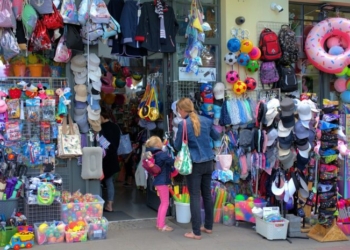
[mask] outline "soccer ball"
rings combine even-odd
[[[226,81],[231,84],[232,84],[236,83],[239,79],[239,75],[237,71],[231,70],[232,71],[228,71],[226,74]]]
[[[231,38],[227,43],[227,47],[230,52],[235,52],[239,51],[240,47],[241,47],[241,43],[239,39],[235,38]]]
[[[224,58],[225,63],[229,65],[232,65],[236,63],[237,61],[237,55],[234,53],[230,52],[226,54]]]
[[[237,59],[238,64],[245,67],[245,65],[246,67],[250,59],[249,55],[245,53],[240,53],[240,54]]]
[[[255,79],[251,77],[247,77],[244,82],[245,82],[246,86],[247,86],[247,90],[249,91],[253,90],[257,87],[257,83]]]
[[[258,71],[259,67],[259,65],[257,61],[258,60],[249,60],[249,61],[246,67],[248,71],[248,72],[253,73],[257,71]]]
[[[247,88],[246,84],[242,81],[240,80],[236,82],[233,86],[233,92],[238,95],[240,95],[246,92]]]

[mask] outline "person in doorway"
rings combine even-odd
[[[113,208],[114,194],[115,193],[114,186],[114,175],[121,170],[120,169],[118,159],[117,150],[119,146],[120,138],[120,128],[114,123],[109,120],[109,116],[108,112],[103,108],[100,115],[101,123],[101,127],[100,136],[103,135],[110,144],[106,150],[106,154],[103,160],[103,165],[104,181],[106,185],[107,191],[107,201],[104,210],[106,212],[113,212]]]
[[[158,193],[160,200],[160,204],[158,209],[157,222],[156,228],[160,231],[164,231],[168,232],[173,231],[173,228],[167,225],[166,224],[166,215],[169,205],[169,188],[168,186],[172,183],[170,178],[174,163],[174,159],[171,158],[166,152],[162,151],[163,147],[163,144],[161,140],[158,136],[151,136],[146,142],[146,151],[144,157],[148,157],[150,153],[154,156],[155,164],[161,168],[161,172],[156,176],[154,177],[154,181],[153,183]]]
[[[201,240],[201,232],[212,233],[213,223],[213,203],[211,195],[211,177],[214,166],[214,154],[210,144],[211,137],[214,141],[220,139],[219,133],[212,127],[213,123],[210,119],[199,115],[195,112],[194,105],[189,98],[182,98],[176,104],[178,115],[186,121],[188,144],[189,149],[192,162],[192,173],[186,176],[187,184],[190,196],[190,204],[192,227],[192,232],[189,232],[184,235],[187,238]],[[181,149],[183,128],[183,120],[178,124],[178,129],[174,145],[175,150],[179,151]],[[200,196],[202,196],[204,205],[205,215],[205,220],[203,228],[201,225]]]

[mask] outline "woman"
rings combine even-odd
[[[212,233],[213,221],[213,204],[211,194],[211,177],[214,165],[214,154],[210,144],[210,139],[219,140],[220,136],[212,127],[212,120],[196,114],[192,101],[188,98],[182,98],[176,103],[177,111],[181,117],[186,120],[187,133],[188,139],[188,145],[193,165],[192,174],[186,176],[187,184],[190,196],[190,205],[192,225],[192,232],[186,233],[184,236],[191,239],[201,239],[201,232]],[[182,141],[183,121],[179,123],[179,124],[174,146],[177,151],[181,150]],[[201,227],[200,196],[202,195],[205,213],[205,220],[204,227]]]
[[[106,150],[106,154],[103,160],[103,167],[104,179],[107,189],[107,201],[104,210],[106,212],[113,212],[114,191],[114,180],[113,178],[115,173],[120,171],[118,159],[117,150],[119,146],[120,136],[120,128],[115,124],[109,120],[109,115],[106,110],[102,109],[100,114],[101,118],[101,127],[100,136],[104,136],[108,140],[110,144]]]

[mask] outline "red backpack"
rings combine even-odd
[[[260,33],[259,47],[261,51],[261,58],[259,58],[263,61],[272,61],[280,59],[282,55],[282,53],[277,34],[271,30],[267,28],[266,28]]]

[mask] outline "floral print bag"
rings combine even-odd
[[[59,128],[58,139],[57,138],[58,148],[58,157],[63,159],[72,158],[78,157],[82,155],[81,140],[81,139],[78,126],[74,123],[69,115],[66,115],[68,116],[63,118],[62,124]],[[67,124],[67,119],[69,120],[69,124]]]

